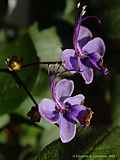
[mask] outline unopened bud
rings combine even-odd
[[[22,58],[15,56],[10,57],[12,58],[8,58],[6,59],[6,63],[7,65],[9,70],[11,71],[15,70],[13,71],[17,71],[21,69],[23,63],[21,62],[23,62],[22,59]]]

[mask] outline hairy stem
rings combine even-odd
[[[26,68],[31,66],[43,64],[49,64],[47,65],[54,64],[62,64],[62,62],[60,61],[51,61],[43,62],[37,61],[39,62],[35,62],[28,64],[22,65],[22,68]]]

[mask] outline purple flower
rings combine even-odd
[[[72,80],[63,79],[58,82],[57,82],[54,80],[51,85],[52,99],[43,99],[39,105],[39,111],[42,117],[51,123],[56,124],[59,126],[60,130],[60,137],[63,143],[66,143],[70,141],[74,138],[76,131],[76,123],[80,122],[81,126],[88,126],[93,113],[90,108],[86,108],[83,104],[85,97],[81,94],[79,94],[75,96],[71,96],[73,92],[74,88],[74,84]]]
[[[108,69],[103,67],[103,58],[106,48],[105,50],[105,45],[103,40],[99,37],[97,37],[93,38],[93,36],[90,30],[87,28],[83,26],[81,26],[81,20],[82,22],[81,16],[75,26],[75,29],[73,37],[73,41],[74,49],[65,49],[62,53],[61,59],[66,70],[74,72],[79,72],[82,76],[84,79],[86,84],[90,84],[93,80],[93,69],[96,69],[105,75],[108,74]]]

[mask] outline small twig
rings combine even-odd
[[[29,96],[31,100],[32,100],[36,107],[39,105],[37,103],[30,92],[26,86],[23,82],[15,71],[10,71],[11,75],[12,75],[16,82],[19,86],[20,88],[22,85],[23,88]]]

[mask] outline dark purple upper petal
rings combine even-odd
[[[68,112],[63,113],[63,116],[67,121],[72,123],[75,124],[77,123],[77,120],[76,119],[70,111]]]
[[[82,50],[83,46],[85,46],[85,44],[88,44],[86,43],[92,39],[89,37],[85,37],[80,40],[78,40],[78,48],[79,46]]]
[[[63,103],[65,107],[63,107],[67,110],[63,113],[63,115],[66,119],[72,123],[76,124],[75,123],[77,122],[75,117],[76,117],[75,113],[78,114],[78,112],[82,109],[79,107],[78,106],[80,106],[80,104],[84,103],[84,101],[85,97],[81,94],[71,97],[65,99]],[[77,106],[77,109],[76,107],[75,107],[73,106]]]
[[[93,53],[89,55],[89,61],[91,64],[92,68],[94,68],[101,72],[103,75],[107,75],[109,72],[107,68],[103,67],[103,60],[101,56],[97,53]]]
[[[72,66],[72,70],[75,72],[79,71],[79,67],[78,60],[77,56],[73,56],[75,57],[70,57],[70,62]]]
[[[82,67],[84,65],[85,66],[92,69],[92,68],[95,69],[96,69],[102,73],[102,74],[107,75],[108,73],[108,69],[104,67],[103,66],[103,59],[102,55],[101,57],[99,53],[95,52],[90,54],[86,57],[85,58],[81,58],[80,60],[82,64]],[[82,70],[85,71],[85,70],[86,69]]]
[[[100,55],[101,54],[96,53],[92,53],[90,54],[84,58],[81,58],[80,60],[83,65],[89,68],[94,68],[100,70],[100,66],[99,68],[100,65],[99,65],[102,61],[102,59]]]
[[[102,61],[102,59],[101,55],[97,52],[94,52],[90,54],[89,55],[90,60],[93,60],[95,62],[99,62],[101,59]]]
[[[80,60],[82,64],[82,67],[84,64],[84,67],[85,65],[84,69],[80,69],[83,71],[87,69],[85,67],[92,68],[93,68],[93,65],[90,60],[94,60],[89,58],[90,57],[84,57],[86,58],[81,58]],[[95,60],[94,62],[96,62]]]
[[[63,113],[63,117],[65,118],[70,122],[76,124],[78,121],[79,123],[79,119],[80,117],[79,116],[81,112],[82,111],[86,110],[86,107],[82,105],[79,104],[75,105],[71,105],[70,103],[66,102],[66,106],[69,108],[67,108],[68,110],[67,111]]]

